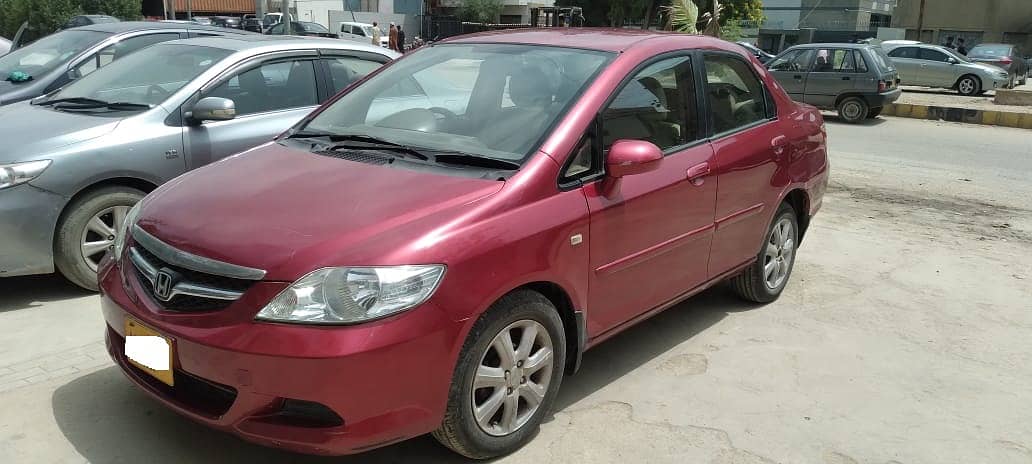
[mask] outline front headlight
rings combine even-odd
[[[319,324],[351,324],[373,320],[411,309],[425,302],[436,290],[445,272],[445,265],[417,265],[413,266],[324,268],[308,274],[280,293],[257,314],[257,320]]]
[[[136,223],[141,207],[142,201],[137,203],[128,212],[123,222],[116,232],[115,240],[113,246],[114,257],[117,261],[122,255],[123,250],[132,227]]]
[[[0,189],[2,189],[27,182],[37,177],[51,164],[51,160],[39,160],[35,161],[11,164],[0,164]]]

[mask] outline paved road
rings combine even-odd
[[[887,118],[865,126],[845,125],[829,121],[834,175],[830,194],[801,251],[793,279],[781,301],[761,308],[740,303],[724,289],[713,289],[632,329],[586,355],[583,372],[564,382],[557,410],[531,445],[500,463],[628,462],[769,463],[912,463],[967,462],[1026,463],[1032,461],[1032,358],[1028,348],[1032,335],[1032,200],[1032,148],[1028,131]],[[332,459],[301,457],[253,446],[203,428],[167,412],[130,386],[101,355],[102,324],[95,299],[52,277],[0,280],[0,462],[23,463],[335,462],[340,463],[460,462],[425,437],[354,458]]]

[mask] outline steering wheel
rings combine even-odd
[[[446,108],[440,107],[433,107],[426,109],[434,114],[441,117],[437,120],[454,120],[459,119],[459,116],[450,110]]]
[[[147,99],[150,100],[154,99],[154,97],[158,97],[162,99],[170,94],[167,90],[156,84],[151,84],[147,90]]]

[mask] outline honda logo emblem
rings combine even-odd
[[[171,271],[167,269],[161,269],[156,274],[154,282],[154,293],[157,298],[162,301],[168,301],[172,296],[176,278],[175,274]]]

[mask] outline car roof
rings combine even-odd
[[[219,31],[224,33],[233,34],[255,34],[249,32],[224,28],[215,26],[176,22],[142,21],[127,21],[125,22],[119,22],[95,24],[73,28],[68,30],[85,30],[118,34],[130,32],[150,30],[182,29]]]
[[[712,37],[669,32],[649,31],[636,29],[602,28],[530,28],[524,29],[495,31],[464,35],[444,40],[438,43],[449,43],[453,44],[472,43],[523,44],[529,45],[558,46],[612,52],[623,52],[646,41],[661,40],[678,41],[685,48],[726,48],[728,43]]]
[[[235,51],[246,51],[260,49],[266,52],[282,50],[307,49],[333,49],[371,52],[395,58],[401,56],[383,48],[362,42],[328,38],[293,36],[269,35],[260,35],[256,34],[244,36],[227,36],[184,39],[166,42],[164,44],[185,44],[203,46]]]

